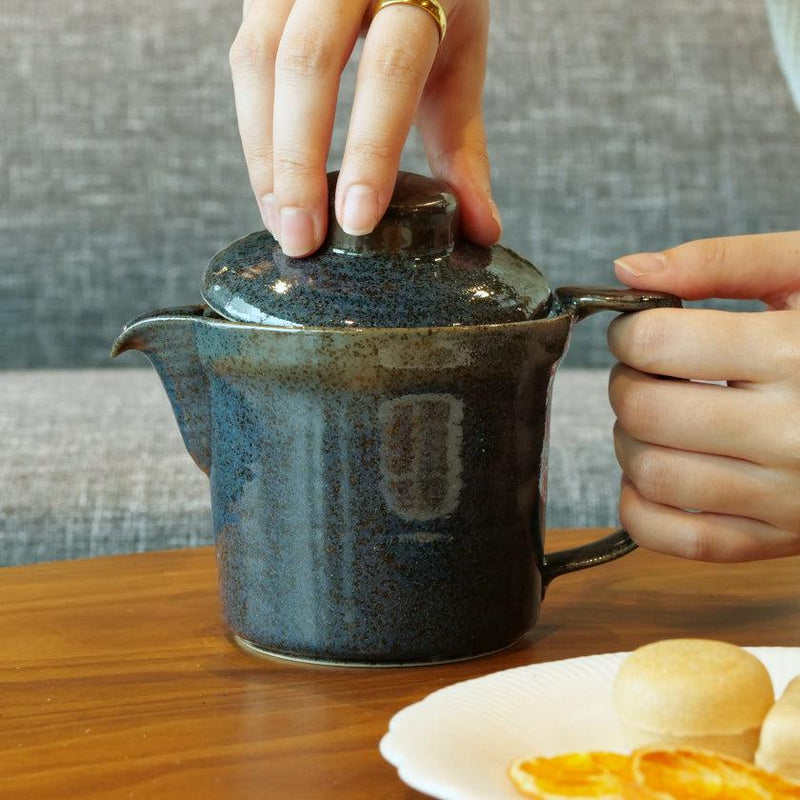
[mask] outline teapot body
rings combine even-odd
[[[324,662],[368,664],[430,663],[472,657],[510,645],[534,624],[540,603],[547,413],[552,375],[567,342],[571,320],[566,315],[519,324],[428,329],[287,329],[237,323],[198,314],[191,322],[198,366],[207,385],[209,474],[222,603],[226,621],[240,645],[251,651]]]

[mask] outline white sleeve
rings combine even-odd
[[[766,0],[768,17],[779,62],[785,75],[798,110],[800,110],[800,0]]]

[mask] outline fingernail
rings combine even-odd
[[[261,198],[259,204],[262,220],[267,230],[274,236],[276,236],[275,217],[275,199],[273,193],[268,193]]]
[[[378,223],[378,197],[376,191],[365,185],[355,184],[348,187],[346,192],[343,207],[342,229],[348,234],[358,236],[370,233]]]
[[[640,253],[631,255],[615,260],[614,264],[623,270],[633,277],[641,277],[653,273],[663,271],[667,266],[667,260],[665,254],[658,252],[652,253]]]
[[[279,233],[281,248],[286,255],[292,257],[301,257],[310,253],[316,248],[315,232],[312,217],[305,209],[294,207],[285,207],[280,210],[280,228]]]

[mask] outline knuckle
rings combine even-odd
[[[251,185],[255,194],[260,197],[272,191],[273,185],[273,153],[270,146],[258,144],[251,146],[244,146],[246,164]]]
[[[657,426],[659,417],[659,410],[651,392],[642,383],[632,382],[624,387],[611,391],[611,402],[612,408],[622,428],[629,432],[635,437],[645,435]]]
[[[682,516],[681,521],[674,530],[674,543],[676,550],[676,554],[688,559],[699,561],[709,561],[716,560],[716,529],[707,516],[701,513],[691,514],[687,513]]]
[[[618,511],[621,525],[629,534],[637,544],[646,545],[645,538],[641,534],[646,527],[643,523],[641,502],[633,495],[629,492],[623,492],[620,496]]]
[[[725,265],[727,257],[727,244],[725,238],[713,238],[696,241],[692,245],[695,251],[696,257],[702,267],[713,270]]]
[[[296,152],[283,150],[275,150],[273,156],[273,169],[276,176],[279,175],[284,178],[304,180],[314,173],[314,168],[309,158],[304,154]]]
[[[414,50],[406,44],[398,42],[382,49],[378,54],[374,56],[370,65],[372,72],[381,83],[402,87],[413,87],[423,84],[427,77],[424,67]]]
[[[611,368],[608,384],[608,397],[612,410],[618,419],[627,393],[627,383],[624,379],[626,367],[618,363]]]
[[[614,449],[616,458],[620,466],[624,471],[625,463],[625,454],[623,430],[621,425],[618,420],[614,425],[612,435]]]
[[[645,447],[629,460],[628,468],[629,472],[628,476],[640,494],[648,500],[658,503],[663,501],[670,493],[673,477],[668,468],[664,458],[655,450]]]
[[[488,151],[488,142],[484,139],[479,140],[481,141],[475,142],[468,146],[468,149],[474,159],[481,163],[487,170],[490,166],[490,159]]]
[[[246,71],[262,71],[269,70],[273,67],[277,47],[276,43],[272,42],[269,36],[242,26],[237,34],[229,50],[229,64],[233,73],[238,73]]]
[[[376,138],[372,138],[365,136],[360,136],[349,148],[349,155],[353,155],[360,164],[369,164],[375,161],[384,161],[396,159],[396,153],[391,144],[386,141]]]
[[[261,171],[272,171],[273,166],[274,154],[272,146],[268,144],[257,144],[253,145],[245,145],[245,148],[247,161],[251,169],[257,169]]]
[[[482,169],[489,172],[490,168],[490,160],[488,152],[488,145],[486,139],[478,139],[461,143],[461,142],[443,148],[433,153],[430,160],[433,164],[453,162],[461,158],[467,157],[479,163]]]
[[[332,41],[324,37],[306,34],[292,37],[282,41],[277,51],[276,66],[282,73],[303,78],[310,78],[319,77],[328,73],[331,69],[335,61],[335,49]]]
[[[631,317],[628,328],[625,332],[626,338],[623,355],[625,359],[630,358],[631,363],[638,369],[646,371],[652,371],[658,362],[659,356],[669,344],[667,330],[661,315],[655,310],[640,312]]]

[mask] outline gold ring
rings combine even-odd
[[[437,0],[378,0],[373,4],[369,18],[371,20],[383,9],[391,5],[402,4],[415,6],[427,12],[433,19],[437,25],[439,36],[439,45],[443,41],[447,28],[447,20],[445,11]]]

